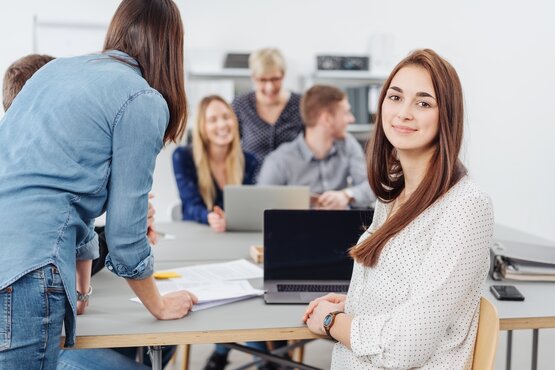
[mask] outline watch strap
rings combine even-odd
[[[335,319],[338,314],[341,314],[345,312],[343,311],[335,311],[330,313],[325,317],[331,317],[331,322],[330,320],[328,324],[324,323],[324,329],[326,333],[327,336],[336,342],[338,342],[331,334],[331,329],[333,326],[335,322]],[[324,322],[326,321],[325,319]]]
[[[92,293],[92,288],[90,285],[89,288],[88,292],[84,294],[80,292],[77,289],[76,293],[77,297],[77,301],[87,302],[88,301],[90,296]]]

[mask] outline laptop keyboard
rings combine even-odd
[[[349,285],[345,284],[330,284],[326,285],[312,284],[278,284],[277,287],[278,292],[320,292],[347,293]]]

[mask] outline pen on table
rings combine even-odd
[[[164,232],[156,231],[157,234],[160,239],[166,239],[170,240],[172,239],[176,239],[176,236],[171,234],[166,233]]]

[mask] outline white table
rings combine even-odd
[[[140,305],[129,300],[133,295],[124,280],[105,270],[93,277],[95,293],[86,314],[78,317],[76,348],[100,348],[138,346],[156,346],[176,344],[216,343],[318,338],[302,324],[301,316],[304,311],[305,305],[266,305],[261,297],[192,313],[183,319],[171,321],[157,321]],[[249,247],[254,244],[262,245],[262,233],[215,233],[208,226],[185,222],[158,224],[157,229],[175,239],[162,238],[154,249],[156,269],[164,269],[193,264],[223,261],[240,258],[249,258]],[[527,299],[523,302],[497,302],[487,290],[484,295],[494,303],[498,309],[501,330],[534,329],[537,352],[537,330],[541,328],[555,328],[555,284],[545,283],[514,283]],[[496,227],[496,236],[500,238],[533,242],[542,242],[536,238],[507,228]],[[259,279],[251,282],[256,287],[261,287],[263,281]]]

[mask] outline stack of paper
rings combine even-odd
[[[162,295],[181,290],[187,290],[195,294],[198,298],[198,303],[192,307],[192,311],[196,311],[257,296],[263,295],[263,291],[258,289],[254,289],[246,279],[260,278],[264,275],[262,269],[243,259],[230,262],[200,265],[172,269],[171,272],[181,275],[181,277],[161,281],[157,281],[157,285]],[[139,298],[133,298],[132,300],[140,303]]]

